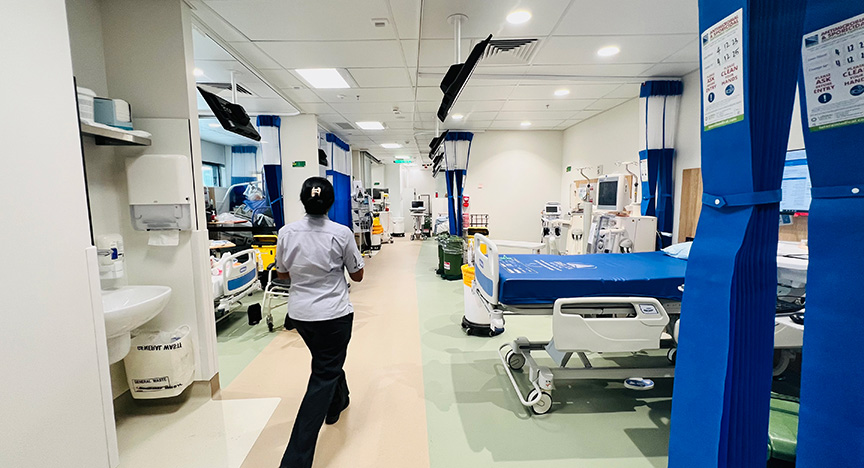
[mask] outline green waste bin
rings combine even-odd
[[[461,268],[463,264],[464,240],[460,237],[454,237],[447,238],[446,244],[443,247],[443,269],[442,278],[449,280],[458,280],[462,278],[462,273]]]
[[[444,246],[446,245],[447,241],[450,236],[449,233],[440,233],[436,238],[438,245],[438,267],[435,273],[439,275],[444,275]]]

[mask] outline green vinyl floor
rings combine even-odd
[[[522,335],[534,340],[548,340],[551,336],[551,316],[508,317],[505,334],[492,338],[471,337],[463,333],[459,324],[463,313],[463,282],[441,280],[432,272],[438,262],[435,242],[425,242],[418,258],[416,273],[431,468],[474,467],[622,467],[666,467],[672,388],[672,380],[657,380],[654,390],[639,392],[625,389],[620,381],[575,381],[569,385],[558,385],[553,394],[553,407],[550,413],[537,417],[522,406],[514,392],[497,352],[500,345]],[[526,391],[527,376],[517,371],[516,377]],[[536,352],[534,357],[542,362],[545,353]]]

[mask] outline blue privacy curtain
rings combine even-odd
[[[247,182],[256,181],[258,172],[257,152],[258,148],[255,146],[232,146],[231,150],[232,154],[231,168],[231,185]]]
[[[864,465],[864,400],[859,382],[862,366],[857,347],[864,335],[864,322],[861,315],[861,279],[864,274],[864,114],[864,2],[844,0],[809,0],[803,31],[796,44],[804,55],[799,76],[799,86],[803,131],[812,186],[812,198],[808,221],[809,268],[808,272],[806,320],[803,352],[797,466],[804,468],[827,467],[851,467]]]
[[[331,170],[327,170],[326,174],[333,184],[334,188],[335,201],[328,214],[332,221],[346,226],[353,230],[351,195],[351,169],[350,146],[333,134],[328,133],[325,137],[326,145],[325,151],[328,155],[328,160]]]
[[[445,138],[444,144],[445,171],[447,194],[449,229],[450,234],[456,236],[463,236],[462,204],[464,185],[470,153],[471,143],[473,139],[473,133],[467,132],[449,132]]]
[[[744,468],[765,466],[772,369],[774,321],[776,299],[778,223],[781,180],[793,105],[805,0],[699,0],[699,13],[702,72],[702,170],[704,191],[703,206],[685,278],[686,287],[682,307],[672,413],[669,455],[669,468],[717,467]]]
[[[261,136],[261,148],[263,164],[263,178],[266,200],[271,209],[275,225],[278,229],[284,226],[284,206],[282,194],[282,170],[281,147],[281,117],[268,115],[257,116],[258,131]]]
[[[642,215],[647,216],[656,216],[658,233],[657,247],[662,248],[671,245],[674,217],[674,209],[673,198],[674,186],[672,178],[673,173],[675,133],[677,128],[678,112],[683,85],[680,81],[658,81],[642,82],[640,93],[640,144],[642,149],[640,153],[642,188]]]

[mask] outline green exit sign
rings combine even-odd
[[[407,164],[412,163],[412,160],[408,159],[396,159],[395,158],[394,163],[399,164]]]
[[[567,172],[571,172],[572,168],[572,166],[567,166],[566,171]]]

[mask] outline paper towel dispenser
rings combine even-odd
[[[194,191],[190,163],[188,157],[181,155],[159,155],[147,154],[126,160],[127,181],[131,216],[134,229],[143,231],[166,230],[190,230],[192,226],[192,204]]]

